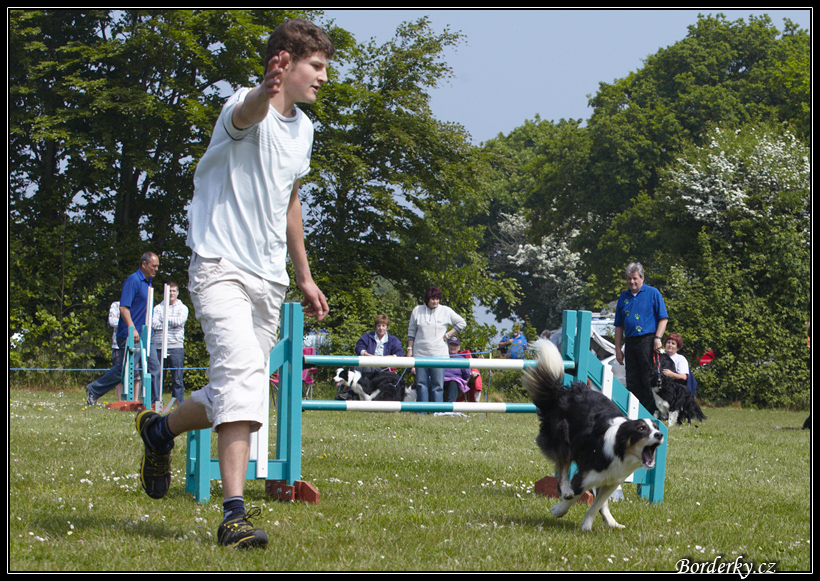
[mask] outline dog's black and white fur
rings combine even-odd
[[[415,401],[415,390],[406,386],[402,378],[394,372],[385,370],[373,369],[366,371],[338,368],[334,379],[337,389],[336,399],[347,400],[376,401]]]
[[[655,414],[656,418],[666,421],[668,425],[681,424],[685,421],[691,425],[692,420],[701,421],[707,419],[689,389],[680,383],[662,373],[662,369],[676,370],[674,362],[669,355],[664,353],[659,355],[658,369],[654,371],[650,381],[655,402],[658,410]]]
[[[610,528],[625,528],[614,520],[608,508],[609,497],[626,478],[642,465],[652,469],[655,463],[655,452],[664,439],[653,420],[629,420],[607,396],[577,381],[569,387],[563,387],[564,366],[560,351],[548,340],[539,340],[534,347],[539,351],[537,368],[528,368],[524,375],[523,383],[537,409],[540,420],[540,432],[536,441],[542,452],[555,463],[559,478],[558,492],[563,500],[549,509],[554,516],[560,518],[566,514],[582,493],[595,488],[595,500],[585,515],[580,530],[590,530],[598,512]],[[572,461],[577,465],[577,471],[570,481],[568,474]]]

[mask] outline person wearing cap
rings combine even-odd
[[[517,323],[513,327],[512,334],[503,337],[499,344],[499,349],[502,354],[508,354],[510,359],[524,359],[528,348],[528,343],[526,338],[521,331],[521,325]]]
[[[478,376],[478,371],[474,369],[464,368],[448,368],[444,370],[444,393],[446,402],[456,402],[460,393],[466,393],[470,390],[468,382],[472,379]],[[454,336],[449,338],[447,344],[449,352],[451,358],[467,358],[459,352],[461,345],[459,337]]]

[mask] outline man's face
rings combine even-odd
[[[172,285],[169,289],[169,302],[172,306],[177,300],[177,296],[178,298],[179,291],[178,287]]]
[[[644,279],[637,271],[632,273],[628,274],[626,279],[629,291],[633,293],[637,293],[641,288],[643,284]]]
[[[156,275],[158,271],[159,263],[158,257],[154,255],[149,262],[142,262],[140,267],[146,277],[152,280]]]
[[[319,89],[328,79],[327,74],[328,58],[322,53],[318,52],[297,62],[291,62],[288,68],[282,75],[282,89],[286,94],[287,99],[295,103],[304,103],[311,104],[315,102]]]

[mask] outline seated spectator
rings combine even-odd
[[[460,393],[456,401],[479,402],[483,385],[482,377],[478,370],[479,369],[471,369],[471,375],[467,382],[468,387],[468,391]],[[466,358],[472,359],[472,353],[468,350],[461,350],[458,353]]]
[[[363,334],[359,339],[355,347],[355,354],[360,357],[377,356],[387,356],[404,357],[404,350],[400,340],[394,335],[388,334],[389,320],[386,315],[381,314],[375,317],[375,331]],[[363,367],[360,369],[371,369]]]
[[[471,379],[474,381],[479,371],[468,368],[448,368],[444,370],[444,384],[445,402],[456,402],[461,394],[469,393],[470,389],[469,383]],[[459,352],[460,346],[460,342],[459,338],[454,336],[448,339],[448,348],[451,358],[462,358],[466,359],[465,355]]]
[[[664,375],[684,385],[686,385],[690,371],[688,361],[679,352],[683,347],[683,342],[682,338],[679,334],[673,333],[667,337],[664,347],[666,354],[670,356],[676,367],[675,373],[668,369],[663,369]]]

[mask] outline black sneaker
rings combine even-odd
[[[247,519],[259,516],[261,513],[261,509],[257,507],[253,507],[244,517],[229,520],[221,523],[218,529],[218,544],[222,546],[245,549],[254,548],[266,548],[268,541],[267,535],[263,530],[254,528]]]
[[[161,416],[153,411],[146,409],[139,413],[136,419],[136,428],[144,444],[145,449],[140,468],[140,478],[142,486],[148,496],[155,499],[162,499],[168,491],[170,486],[171,476],[170,466],[173,441],[167,451],[162,452],[151,446],[146,438],[149,426]]]

